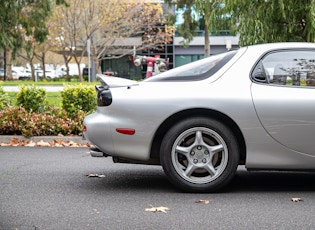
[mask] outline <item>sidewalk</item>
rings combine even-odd
[[[16,143],[16,147],[17,146],[25,146],[26,143],[32,143],[36,144],[33,146],[48,146],[48,144],[53,147],[60,147],[64,146],[75,147],[89,147],[89,144],[87,140],[82,140],[82,136],[36,136],[29,138],[23,137],[25,136],[13,135],[0,135],[0,146],[4,146],[8,145],[8,147],[10,143]],[[36,145],[37,143],[41,143],[40,145]]]

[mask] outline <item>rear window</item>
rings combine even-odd
[[[167,71],[147,79],[144,81],[194,81],[203,80],[213,75],[223,66],[235,55],[237,51],[232,51],[225,53],[211,56],[207,58],[184,65]]]

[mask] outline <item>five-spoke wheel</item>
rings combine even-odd
[[[168,131],[163,140],[161,148],[161,162],[166,174],[173,183],[184,190],[196,192],[213,191],[219,189],[230,181],[234,175],[238,164],[239,152],[236,139],[230,129],[223,124],[213,119],[200,117],[198,118],[192,118],[179,122]]]

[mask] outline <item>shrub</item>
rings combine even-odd
[[[62,108],[71,116],[69,117],[74,117],[81,111],[88,113],[94,111],[96,108],[96,92],[93,86],[79,85],[75,86],[65,86],[62,92],[61,91],[62,101]]]
[[[37,87],[33,86],[22,86],[17,96],[17,105],[20,106],[24,107],[27,111],[33,111],[37,113],[40,113],[44,111],[46,104],[46,90],[38,87]]]
[[[0,110],[1,110],[9,106],[10,106],[10,102],[8,94],[4,91],[2,87],[0,87]]]
[[[77,116],[73,119],[68,117],[66,111],[61,109],[51,106],[47,108],[47,112],[37,113],[29,111],[22,107],[8,107],[0,111],[0,135],[22,135],[26,137],[37,136],[61,135],[81,135],[82,131],[82,125],[85,114],[84,112],[78,112]]]
[[[28,119],[29,121],[29,113],[22,107],[8,107],[3,110],[0,110],[0,134],[3,135],[11,135],[17,134],[15,135],[20,135],[22,134],[21,129],[25,124]]]

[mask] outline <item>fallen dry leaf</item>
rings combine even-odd
[[[145,211],[152,212],[159,212],[168,213],[166,212],[171,210],[167,207],[162,206],[158,207],[153,207],[151,204],[151,208],[146,208]]]
[[[15,137],[11,139],[10,144],[13,146],[19,143],[18,140],[19,139]]]
[[[37,146],[48,147],[52,146],[47,142],[44,142],[42,139],[40,142],[37,142]]]
[[[30,141],[30,142],[24,145],[24,146],[29,147],[35,147],[36,145],[36,143],[32,141]]]
[[[20,145],[18,146],[24,146],[28,144],[29,143],[25,140],[20,140],[18,144]]]
[[[204,200],[200,199],[202,200],[198,200],[194,203],[200,203],[209,204],[210,201],[208,200]]]
[[[87,143],[83,144],[79,144],[72,141],[65,141],[60,139],[51,141],[52,142],[45,142],[42,140],[38,142],[35,142],[31,140],[30,141],[24,140],[25,139],[20,140],[16,137],[15,137],[10,140],[10,143],[0,143],[0,146],[6,147],[10,146],[14,146],[14,147],[18,146],[33,147],[37,146],[44,147],[91,147],[91,144]]]
[[[299,202],[304,200],[301,198],[291,198],[291,201],[295,202]]]
[[[88,174],[85,176],[90,177],[96,177],[103,178],[106,176],[102,174]]]
[[[53,141],[54,145],[62,146],[63,144],[63,140],[59,139],[58,140],[54,139]]]

